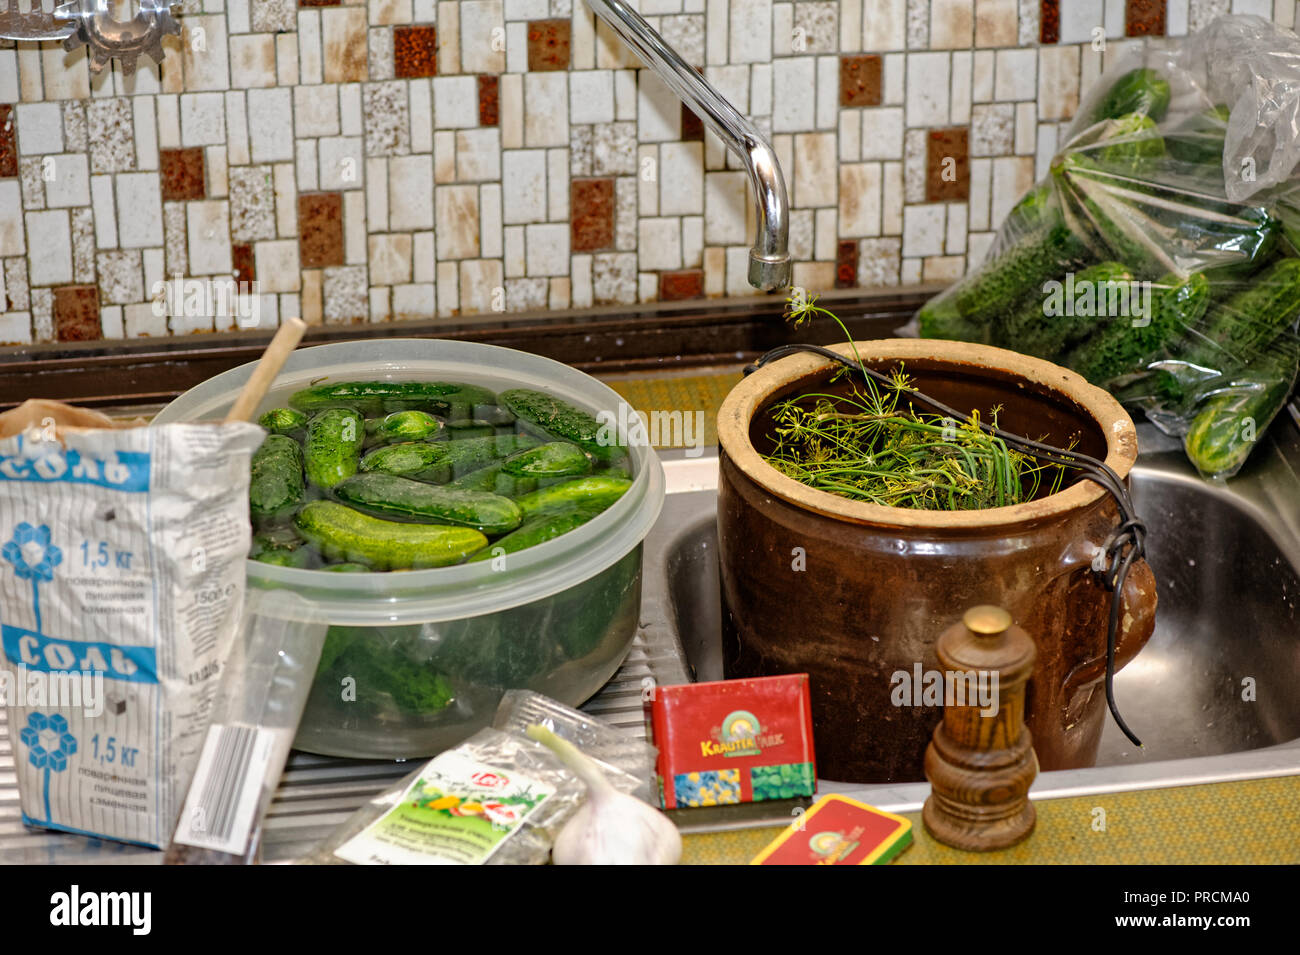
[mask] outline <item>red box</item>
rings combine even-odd
[[[659,748],[657,768],[662,806],[670,809],[811,796],[815,793],[816,779],[808,674],[787,675],[657,687],[648,706],[648,720],[653,743]]]

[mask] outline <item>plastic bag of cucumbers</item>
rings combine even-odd
[[[1300,350],[1300,37],[1261,18],[1225,15],[1186,39],[1144,42],[1119,58],[1087,93],[1046,176],[1010,210],[984,262],[919,311],[920,335],[997,345],[1067,366],[1145,414],[1165,432],[1181,436],[1189,458],[1204,477],[1227,478],[1239,471],[1294,387]]]

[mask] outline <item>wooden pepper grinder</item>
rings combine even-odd
[[[1036,813],[1027,793],[1038,771],[1030,733],[1024,722],[1026,684],[1032,671],[1037,651],[1032,640],[1022,629],[1013,625],[1010,614],[1000,607],[985,605],[968,609],[961,622],[941,634],[937,644],[938,659],[945,674],[945,710],[925,755],[925,771],[933,789],[923,808],[923,821],[937,840],[959,849],[978,851],[1005,848],[1027,837],[1035,825]],[[980,703],[992,688],[996,714]],[[965,680],[961,693],[954,677]],[[972,670],[979,683],[971,682]]]

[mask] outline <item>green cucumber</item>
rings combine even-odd
[[[1209,302],[1209,283],[1201,273],[1194,273],[1182,281],[1170,275],[1152,291],[1149,315],[1138,318],[1111,317],[1091,336],[1069,353],[1063,363],[1093,383],[1104,386],[1121,376],[1144,370],[1150,362],[1162,356],[1168,348],[1200,320]],[[1140,320],[1146,324],[1133,325]]]
[[[1231,388],[1213,395],[1200,407],[1184,439],[1184,450],[1200,474],[1208,478],[1230,477],[1240,469],[1274,417],[1284,405],[1295,381],[1300,352],[1295,339],[1289,338],[1282,346],[1274,348],[1270,355],[1232,383]]]
[[[265,429],[273,434],[286,435],[292,435],[302,431],[306,425],[308,416],[301,411],[289,408],[276,408],[268,411],[259,417],[258,424]]]
[[[519,497],[516,502],[526,518],[541,513],[570,508],[576,505],[604,508],[609,506],[626,492],[633,482],[628,478],[603,474],[596,474],[555,484]]]
[[[310,569],[314,563],[312,553],[307,548],[300,548],[295,550],[270,550],[255,554],[250,554],[250,559],[261,563],[303,569]]]
[[[527,389],[513,389],[500,393],[500,403],[520,419],[544,433],[553,440],[572,442],[598,460],[605,461],[610,459],[617,448],[617,436],[610,433],[612,429],[602,424],[590,414],[548,394]]]
[[[364,420],[358,412],[349,409],[335,408],[320,412],[309,419],[306,443],[306,477],[313,486],[329,489],[357,472],[365,432]]]
[[[584,524],[603,511],[603,507],[579,505],[565,510],[550,512],[542,511],[521,524],[518,529],[495,540],[486,548],[470,558],[468,562],[477,562],[526,549],[559,536]]]
[[[330,572],[344,573],[365,572],[370,572],[370,568],[362,564],[354,562],[346,562],[326,566],[323,569]]]
[[[458,440],[491,436],[497,433],[498,428],[485,420],[477,419],[463,419],[455,422],[450,421],[446,423],[445,427],[449,439]]]
[[[1128,113],[1109,122],[1100,146],[1099,158],[1103,164],[1133,172],[1142,168],[1145,163],[1165,156],[1165,142],[1157,130],[1156,122],[1148,116],[1140,113]]]
[[[495,405],[495,395],[487,389],[467,384],[443,382],[414,382],[370,381],[366,382],[345,382],[319,385],[298,391],[291,396],[289,404],[295,409],[311,412],[332,408],[347,408],[369,415],[406,410],[420,410],[452,418],[473,417],[472,410],[478,405]]]
[[[502,462],[501,470],[506,474],[525,477],[544,478],[578,476],[590,473],[592,469],[591,460],[581,448],[568,442],[549,442],[540,446],[515,453]]]
[[[1228,298],[1205,316],[1205,321],[1194,328],[1188,338],[1187,346],[1178,356],[1183,362],[1230,376],[1255,364],[1300,312],[1300,259],[1282,258],[1252,279],[1246,289]]]
[[[953,294],[946,290],[928,301],[917,313],[919,333],[922,338],[973,342],[987,344],[990,339],[990,325],[966,319],[956,307]]]
[[[1027,296],[1038,293],[1043,283],[1084,263],[1089,257],[1087,246],[1077,233],[1062,221],[1043,228],[1035,229],[1016,240],[998,255],[965,278],[954,289],[954,304],[962,318],[983,325],[989,324]]]
[[[382,418],[367,419],[366,430],[370,441],[379,444],[386,444],[433,439],[444,426],[440,420],[427,412],[416,410],[405,410],[391,413]]]
[[[1228,106],[1221,105],[1187,117],[1165,136],[1168,153],[1176,160],[1189,164],[1213,167],[1221,174],[1224,147],[1230,110]]]
[[[376,518],[334,501],[319,500],[310,502],[299,511],[295,523],[302,536],[330,560],[361,563],[375,570],[396,570],[446,566],[460,562],[486,545],[488,540],[481,532],[465,527],[395,522]]]
[[[508,498],[487,492],[447,488],[379,472],[371,472],[354,476],[336,486],[333,491],[339,500],[369,514],[430,523],[466,526],[493,535],[506,533],[518,527],[522,518],[521,508]]]
[[[1060,308],[1055,315],[1048,315],[1049,297],[1046,289],[1042,297],[1033,297],[1017,310],[1007,315],[997,332],[997,344],[1025,354],[1051,360],[1056,359],[1066,347],[1086,337],[1108,315],[1121,315],[1121,310],[1112,306],[1127,304],[1129,294],[1136,291],[1132,273],[1124,266],[1115,262],[1103,262],[1083,270],[1059,285]]]
[[[495,436],[432,442],[405,442],[378,448],[366,454],[359,464],[362,472],[381,472],[398,476],[443,483],[481,468],[521,450],[538,446],[542,441],[529,435],[493,435]]]
[[[1140,68],[1128,72],[1117,78],[1110,88],[1098,101],[1092,113],[1092,122],[1115,119],[1130,113],[1140,113],[1158,122],[1163,118],[1169,107],[1171,95],[1170,84],[1158,70],[1147,68]]]
[[[256,559],[265,554],[275,551],[282,551],[287,552],[299,549],[304,542],[292,525],[278,525],[263,530],[254,535],[249,556]]]
[[[303,451],[297,441],[285,435],[270,434],[251,458],[249,494],[250,513],[257,523],[285,516],[304,501]]]

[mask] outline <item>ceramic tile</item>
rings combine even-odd
[[[7,104],[0,104],[0,178],[15,177],[18,173],[16,135],[16,125],[13,113],[13,105]]]
[[[204,160],[204,150],[198,147],[186,149],[165,149],[160,151],[160,171],[162,200],[172,200],[201,199],[206,196]]]
[[[94,283],[96,279],[95,256],[96,252],[94,219],[92,210],[86,206],[72,210],[71,220],[74,272],[74,281],[78,283]],[[4,294],[0,290],[0,298]]]
[[[145,301],[141,253],[137,250],[101,252],[96,257],[99,290],[104,304],[124,305]]]
[[[473,76],[436,77],[432,80],[435,124],[437,129],[470,128],[479,125],[479,100],[477,79]]]
[[[363,110],[365,134],[365,148],[367,156],[398,156],[410,153],[410,121],[407,83],[398,81],[379,83],[368,83],[363,86]]]
[[[592,305],[632,304],[636,299],[636,255],[628,253],[600,253],[592,256],[591,273]]]
[[[245,167],[232,167],[229,172],[231,223],[230,224],[232,239],[239,242],[248,242],[253,240],[274,238],[276,234],[275,211],[275,196],[270,166],[249,166]]]
[[[342,217],[342,197],[339,192],[303,194],[298,196],[297,216],[299,229],[299,251],[302,267],[307,268],[342,265],[344,261]],[[264,273],[259,264],[259,273]]]
[[[327,324],[347,324],[364,321],[368,313],[367,276],[365,267],[349,266],[323,269],[323,282],[324,319]]]
[[[30,282],[32,286],[44,286],[70,283],[73,279],[73,271],[69,213],[65,210],[30,212],[26,213],[26,230],[28,245],[34,250],[40,250],[40,254],[32,256],[29,261]]]
[[[392,39],[395,70],[395,75],[400,78],[431,77],[437,74],[437,56],[438,48],[436,27],[427,25],[397,26],[392,32]]]
[[[185,202],[168,202],[163,205],[163,225],[165,264],[165,270],[168,275],[184,274],[188,273],[187,232]]]
[[[883,171],[880,163],[840,164],[839,177],[838,232],[841,237],[850,238],[879,235],[881,225],[881,195]]]
[[[1164,36],[1166,25],[1166,0],[1127,0],[1126,7],[1125,36]]]
[[[513,200],[505,204],[503,221],[508,224],[539,222],[546,220],[546,156],[544,150],[506,150],[502,158],[502,183],[505,191]]]
[[[366,10],[362,7],[342,7],[321,10],[321,18],[323,78],[325,82],[348,82],[363,81],[368,78],[367,61],[368,40],[366,26]]]
[[[480,126],[497,126],[499,122],[499,106],[498,77],[484,75],[477,78],[478,92],[479,122]]]
[[[45,181],[45,204],[47,208],[63,208],[89,205],[91,201],[87,157],[84,153],[71,153],[55,156],[47,156],[42,158],[43,174]]]
[[[529,21],[527,31],[527,54],[529,71],[562,71],[568,69],[570,61],[570,21],[566,19],[540,19]]]
[[[251,161],[264,162],[292,160],[294,155],[293,141],[292,96],[288,89],[250,89],[247,94],[248,124]]]
[[[969,131],[965,128],[929,130],[927,142],[926,179],[926,199],[930,202],[953,201],[965,201],[969,194],[969,158],[968,145]]]
[[[123,248],[142,248],[162,245],[162,217],[160,183],[158,173],[124,173],[116,176],[116,197],[119,243]]]
[[[477,258],[480,253],[481,234],[478,203],[479,191],[476,186],[468,185],[437,186],[435,197],[436,221],[434,229],[437,240],[437,253],[440,262],[458,259]]]
[[[459,70],[466,73],[493,74],[502,72],[505,68],[504,32],[505,28],[502,4],[497,0],[462,0],[459,6],[460,52]]]

